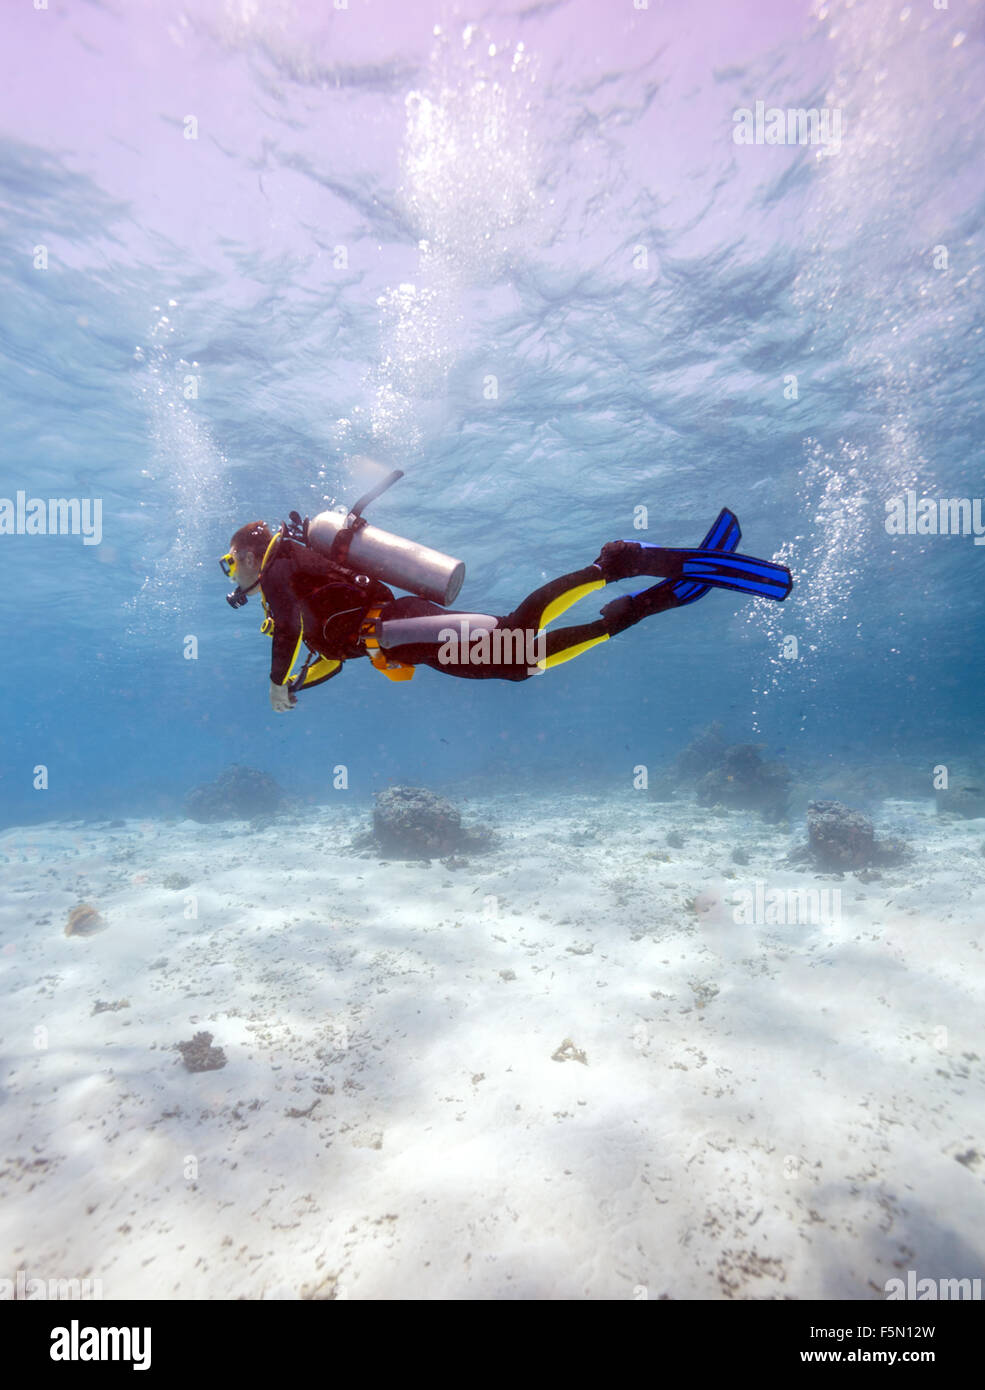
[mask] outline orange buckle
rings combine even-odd
[[[411,665],[406,665],[397,661],[390,661],[382,654],[369,658],[372,665],[390,679],[394,681],[404,681],[412,679],[415,668]]]
[[[368,611],[360,627],[360,637],[372,665],[390,679],[396,681],[405,681],[413,678],[414,666],[388,659],[380,650],[380,642],[376,635],[377,623],[381,610],[378,606]]]
[[[381,610],[379,607],[368,610],[359,628],[359,636],[364,648],[379,649],[379,642],[376,635],[377,623]]]

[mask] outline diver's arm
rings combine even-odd
[[[301,623],[287,625],[282,618],[275,618],[275,628],[273,638],[270,677],[272,683],[281,686],[285,683],[297,653],[301,637]]]
[[[274,624],[270,676],[271,684],[282,687],[290,672],[299,648],[302,634],[301,608],[287,582],[287,565],[273,566],[263,580],[263,592]]]

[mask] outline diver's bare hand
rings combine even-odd
[[[271,680],[270,685],[270,701],[272,709],[278,713],[288,712],[296,706],[298,700],[285,685],[279,685]]]

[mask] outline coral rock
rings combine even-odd
[[[476,847],[482,838],[478,833],[462,830],[460,811],[446,799],[423,788],[396,786],[377,793],[373,819],[373,832],[380,850],[386,855],[421,858],[448,856],[457,850]]]
[[[261,816],[270,816],[280,808],[284,800],[284,793],[274,779],[264,772],[240,765],[233,765],[212,782],[195,788],[186,796],[184,813],[191,819],[201,822],[232,820],[249,821]]]
[[[786,809],[791,778],[788,769],[781,763],[763,761],[759,746],[748,744],[731,746],[725,749],[719,764],[701,778],[697,786],[697,800],[703,805],[721,805],[732,808],[758,810],[766,820],[775,821],[782,819]]]
[[[223,1049],[211,1046],[213,1034],[203,1031],[195,1034],[192,1040],[178,1043],[177,1048],[181,1051],[186,1067],[191,1073],[223,1068],[227,1060]]]
[[[975,766],[959,764],[949,768],[948,787],[935,789],[935,801],[938,814],[970,819],[985,818],[985,778]]]
[[[700,731],[688,746],[678,757],[674,765],[674,774],[680,781],[691,781],[712,771],[720,765],[728,747],[723,735],[723,725],[716,721]]]
[[[868,867],[877,859],[873,823],[867,816],[836,801],[811,801],[807,809],[808,847],[819,867],[836,870]]]
[[[87,903],[83,903],[71,910],[65,929],[65,936],[80,935],[85,936],[93,934],[103,929],[106,925],[105,921],[94,907]]]

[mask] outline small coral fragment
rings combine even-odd
[[[87,903],[83,903],[71,910],[65,929],[65,936],[78,935],[90,935],[104,928],[106,924],[96,909]]]
[[[577,1048],[570,1038],[565,1038],[558,1048],[552,1055],[552,1060],[559,1062],[570,1060],[575,1060],[587,1066],[587,1057],[585,1052]]]
[[[191,1073],[223,1068],[227,1060],[221,1048],[211,1046],[213,1035],[209,1032],[202,1031],[195,1034],[192,1040],[176,1043],[177,1049],[181,1051],[186,1067]]]

